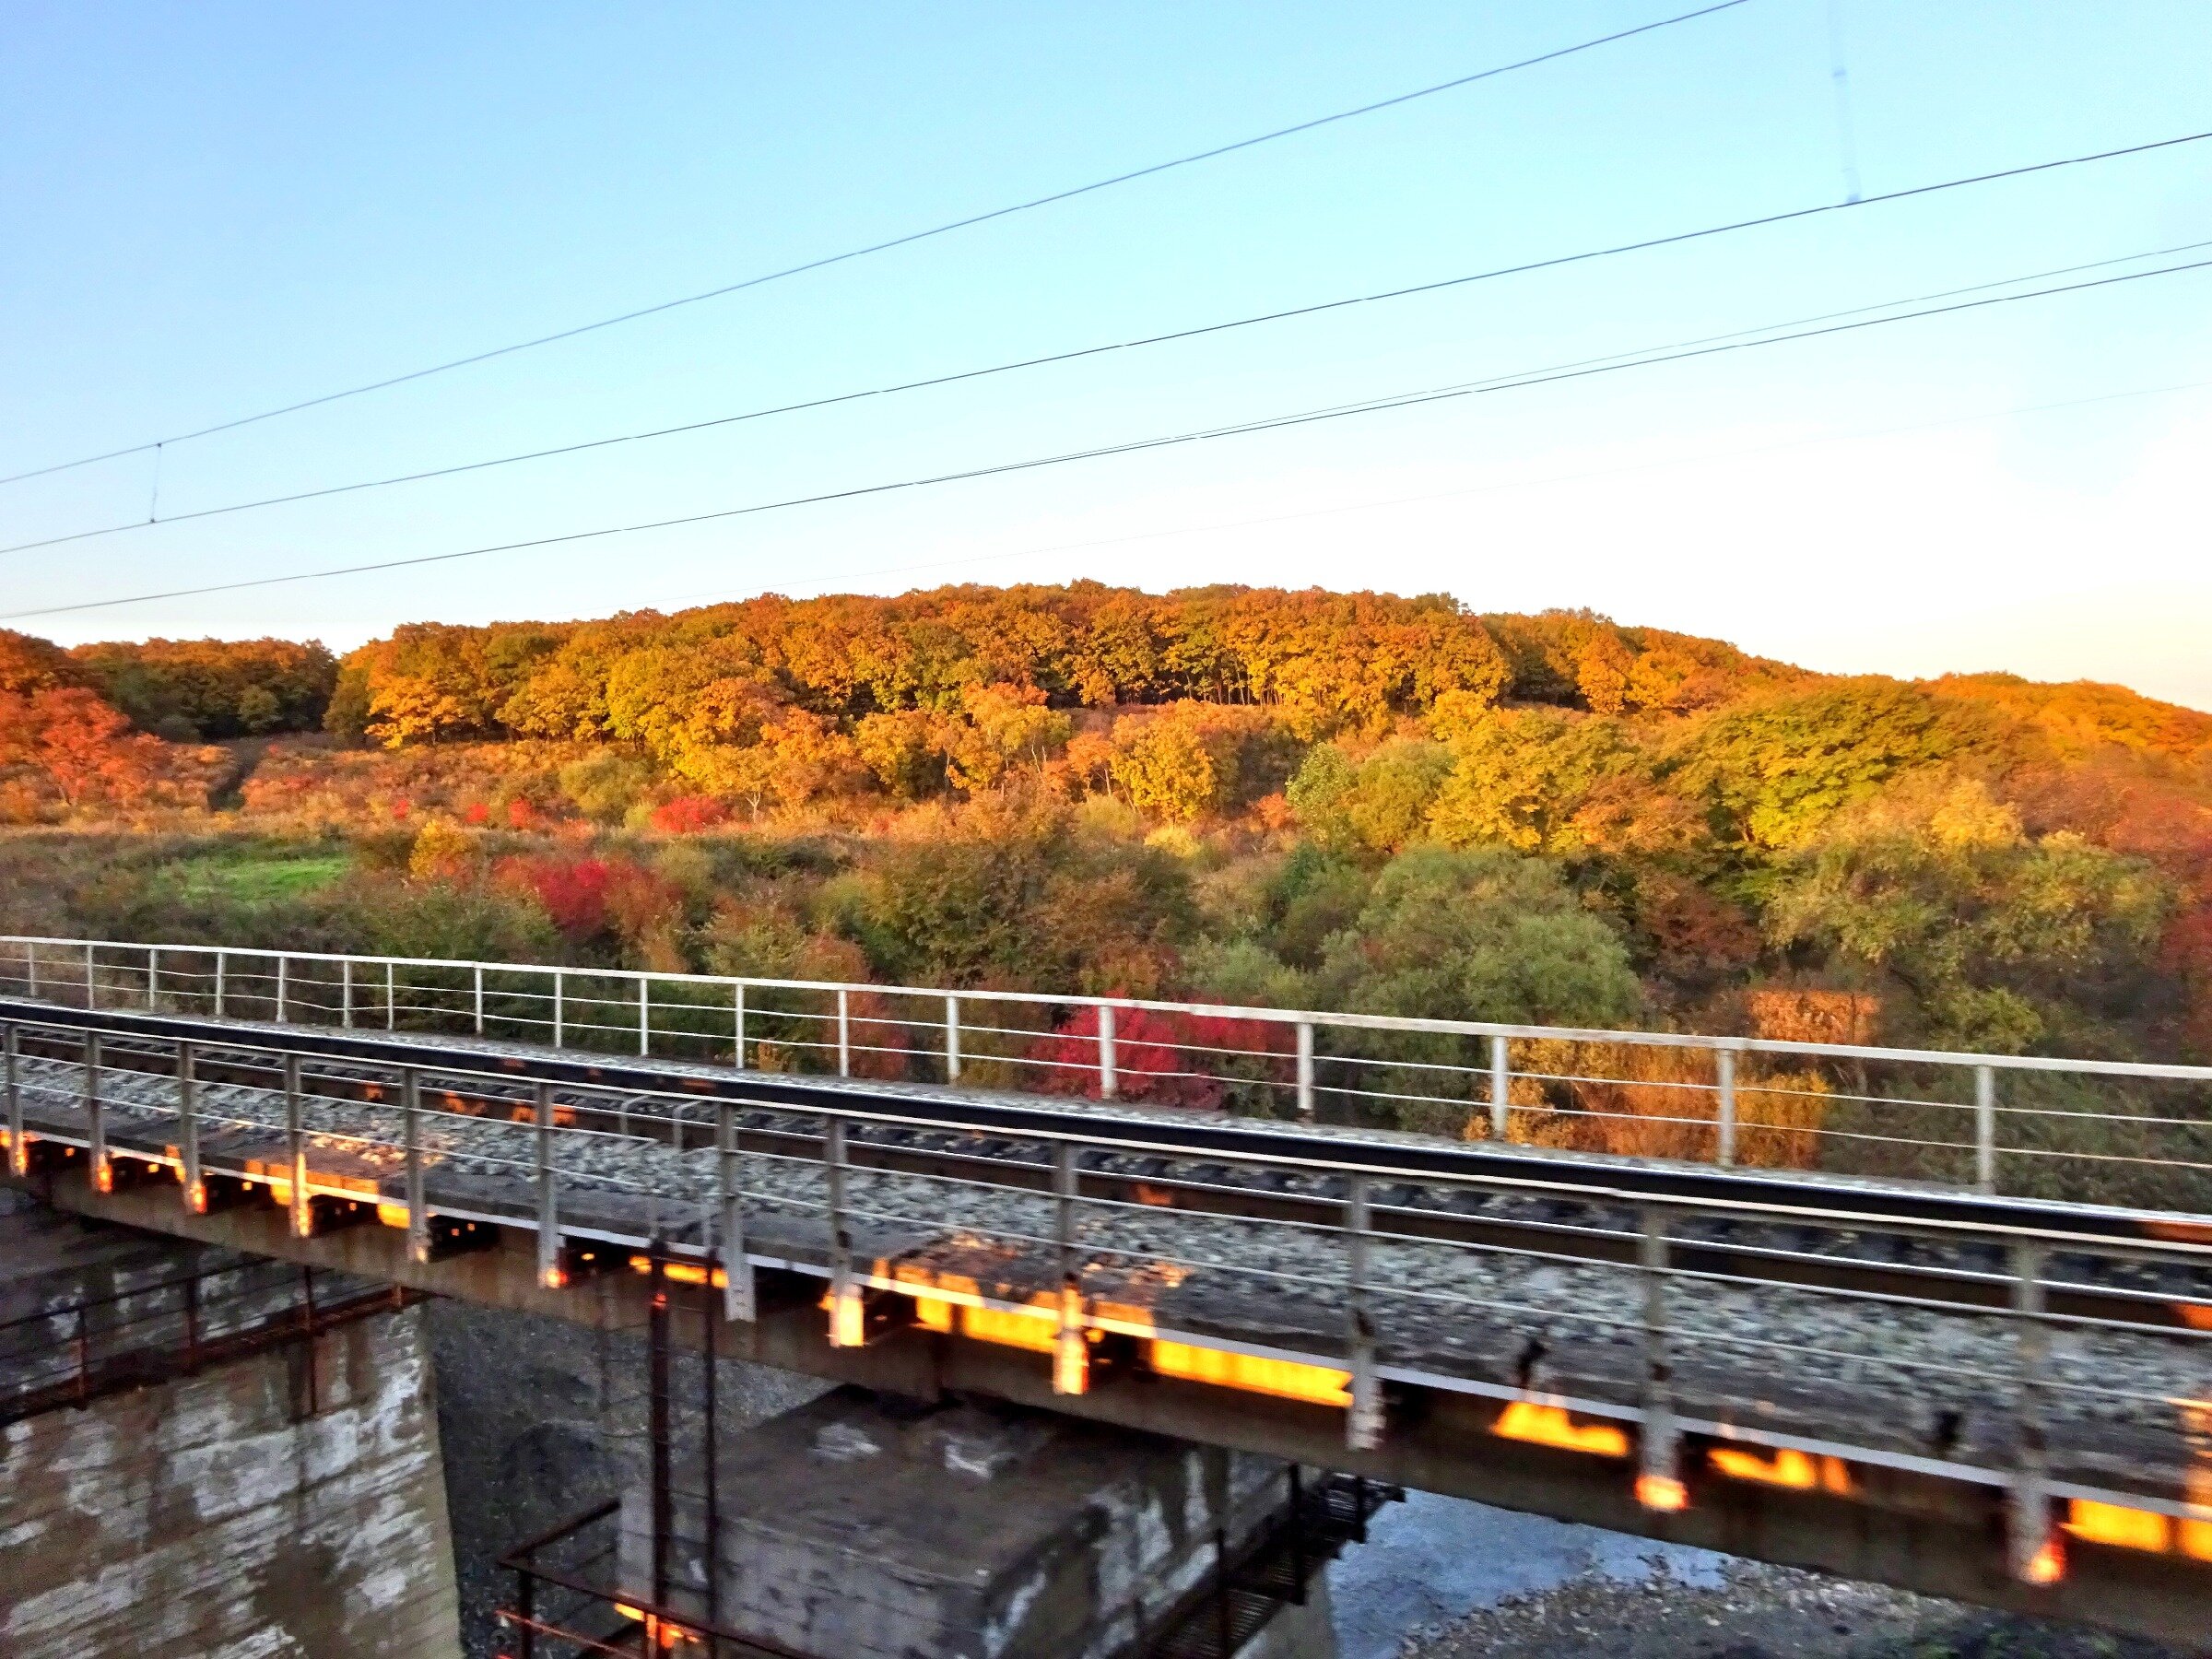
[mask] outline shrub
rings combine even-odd
[[[677,835],[693,834],[724,823],[728,818],[727,808],[712,797],[695,795],[678,796],[659,805],[652,810],[649,819],[652,828],[665,834]]]
[[[1210,1110],[1223,1108],[1239,1090],[1265,1101],[1268,1082],[1283,1083],[1296,1046],[1292,1027],[1274,1021],[1139,1008],[1116,1010],[1115,1050],[1117,1098],[1146,1103]],[[1100,1015],[1097,1006],[1085,1006],[1053,1034],[1030,1045],[1030,1057],[1045,1067],[1039,1084],[1046,1092],[1096,1097],[1100,1093]]]

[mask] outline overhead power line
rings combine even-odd
[[[1285,524],[1627,476],[1712,465],[1717,462],[1953,429],[1993,420],[2212,389],[2212,381],[2200,381],[2099,394],[2060,401],[2017,406],[1899,426],[1816,435],[1770,443],[1523,479],[1511,479],[1410,495],[1377,499],[1256,517],[1186,524],[1092,539],[855,570],[773,590],[787,595],[879,576],[936,570]],[[725,599],[760,590],[749,586],[696,591],[654,601],[655,605]]]
[[[1461,383],[1032,458],[633,524],[601,527],[470,548],[195,586],[0,614],[1,622],[442,563],[501,553],[567,545],[911,490],[1442,402],[1488,393],[1520,389],[1850,332],[2212,268],[2209,259],[2017,293],[1964,300],[1910,312],[1619,359]]]
[[[2,486],[214,435],[511,356],[965,229],[1342,123],[1733,9],[1751,0],[1721,0],[1704,6],[1293,124],[770,272],[482,351],[169,436],[0,477]]]
[[[0,547],[3,555],[352,493],[442,478],[894,395],[1463,288],[1480,283],[1708,239],[1774,225],[2192,144],[2212,138],[2209,131],[1915,186],[1845,202],[1830,202],[1440,279],[971,369],[697,420],[365,480],[360,480],[84,530]],[[2157,258],[2201,245],[2191,243],[2124,257]],[[2024,282],[2092,267],[2085,265],[2010,279]]]

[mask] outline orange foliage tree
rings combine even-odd
[[[29,775],[34,791],[41,782],[71,812],[103,806],[128,810],[150,806],[205,804],[207,781],[195,755],[179,753],[152,736],[135,732],[127,717],[84,687],[53,687],[27,694],[0,691],[0,768]]]

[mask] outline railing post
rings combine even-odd
[[[1311,1021],[1301,1019],[1296,1027],[1296,1107],[1300,1117],[1310,1120],[1313,1118],[1315,1111],[1314,1028]]]
[[[671,1318],[665,1241],[656,1234],[649,1242],[651,1271],[648,1324],[648,1493],[651,1516],[651,1580],[654,1606],[667,1606],[670,1559],[674,1539],[674,1504],[672,1456]],[[642,1650],[649,1653],[658,1644],[658,1615],[647,1615]]]
[[[638,980],[639,994],[639,1053],[641,1057],[650,1055],[650,981],[647,975],[641,973]]]
[[[1118,1091],[1116,1026],[1116,1013],[1113,1004],[1099,1004],[1099,1061],[1100,1099],[1114,1099]]]
[[[26,947],[27,996],[35,1001],[39,995],[38,959],[38,945],[34,942],[28,942]]]
[[[2064,1573],[2063,1547],[2053,1524],[2041,1397],[2048,1351],[2048,1331],[2044,1319],[2043,1246],[2037,1241],[2020,1240],[2012,1245],[2014,1328],[2017,1399],[2014,1467],[2006,1501],[2007,1564],[2014,1577],[2030,1584],[2051,1584]]]
[[[1504,1035],[1494,1035],[1490,1041],[1490,1138],[1501,1144],[1509,1138],[1511,1080],[1509,1042]]]
[[[559,1049],[564,1047],[565,984],[565,972],[557,968],[553,972],[553,1006],[552,1011],[553,1046]]]
[[[1975,1066],[1976,1189],[1984,1194],[1995,1194],[1997,1182],[1995,1089],[1994,1066],[1983,1065]]]
[[[1642,1206],[1639,1254],[1644,1290],[1641,1338],[1643,1356],[1642,1420],[1635,1497],[1644,1508],[1664,1512],[1686,1508],[1688,1494],[1680,1475],[1679,1441],[1672,1398],[1667,1294],[1668,1247],[1665,1218],[1656,1206]]]
[[[556,1176],[552,1153],[555,1126],[555,1110],[550,1083],[540,1080],[535,1087],[535,1151],[537,1206],[536,1232],[536,1264],[539,1285],[547,1288],[560,1288],[562,1281]]]
[[[475,1032],[480,1036],[484,1034],[486,1026],[484,970],[480,963],[472,966],[473,1018]]]
[[[429,1225],[425,1202],[425,1186],[421,1135],[418,1073],[411,1066],[402,1072],[402,1104],[406,1168],[406,1190],[409,1259],[419,1265],[429,1260]]]
[[[724,1303],[724,1318],[750,1323],[758,1316],[752,1267],[747,1252],[743,1211],[743,1173],[738,1152],[735,1109],[725,1101],[717,1104],[716,1137],[719,1210],[718,1236],[725,1280]]]
[[[396,978],[395,964],[388,959],[385,964],[385,1001],[386,1025],[388,1030],[396,1029]]]
[[[312,1230],[312,1211],[308,1191],[308,1157],[304,1125],[300,1056],[296,1052],[284,1055],[283,1075],[287,1132],[289,1150],[291,1226],[294,1238],[310,1238]]]
[[[1088,1390],[1088,1355],[1079,1262],[1077,1245],[1077,1206],[1080,1190],[1076,1147],[1067,1140],[1054,1143],[1055,1245],[1061,1283],[1056,1330],[1053,1384],[1055,1394],[1081,1394]]]
[[[194,1213],[206,1213],[208,1199],[201,1163],[196,1076],[196,1046],[189,1041],[180,1041],[177,1050],[180,1148],[186,1207]]]
[[[86,1006],[88,1011],[97,1009],[96,994],[97,974],[96,946],[88,941],[84,947],[86,988]]]
[[[852,1282],[852,1238],[847,1220],[847,1126],[844,1118],[832,1114],[825,1118],[824,1149],[831,1277],[830,1341],[830,1347],[859,1347],[865,1344],[865,1312],[861,1299]]]
[[[19,1074],[19,1030],[12,1021],[6,1025],[0,1047],[4,1047],[5,1084],[10,1169],[18,1177],[28,1173],[29,1164]]]
[[[229,951],[218,948],[216,953],[215,1017],[220,1018],[224,1017],[227,971]]]
[[[109,1155],[100,1084],[101,1060],[101,1035],[96,1031],[88,1031],[84,1038],[84,1102],[87,1120],[92,1180],[97,1190],[103,1193],[112,1190],[112,1172]]]
[[[710,1307],[701,1306],[700,1417],[700,1476],[703,1513],[703,1559],[712,1565],[705,1573],[705,1621],[711,1630],[719,1623],[722,1527],[719,1494],[719,1437],[717,1333]],[[706,1659],[716,1659],[721,1642],[710,1635],[706,1643]],[[710,1291],[712,1288],[712,1249],[711,1240],[709,1253]]]
[[[959,1017],[959,1000],[957,995],[947,994],[945,999],[946,1054],[947,1077],[948,1082],[957,1082],[960,1077],[961,1058]]]
[[[288,1009],[288,959],[280,953],[276,959],[275,1006],[276,1023],[286,1023]]]
[[[147,1006],[149,1013],[158,1011],[159,982],[160,960],[160,947],[151,945],[148,948],[148,971]]]
[[[747,1015],[745,984],[739,981],[733,987],[734,1069],[746,1070],[746,1054],[747,1043],[746,1024]]]
[[[341,1023],[344,1028],[351,1029],[354,1024],[353,971],[353,959],[349,956],[341,961]]]
[[[840,1077],[849,1077],[851,1073],[850,1009],[850,993],[841,987],[837,993],[837,1017],[838,1068]]]
[[[1347,1423],[1347,1446],[1355,1451],[1371,1451],[1382,1446],[1384,1429],[1384,1413],[1376,1370],[1374,1324],[1368,1296],[1371,1235],[1369,1180],[1364,1174],[1349,1175],[1345,1218],[1347,1288],[1347,1338],[1350,1364],[1350,1399]]]
[[[1722,1047],[1715,1051],[1717,1080],[1717,1137],[1716,1160],[1721,1167],[1732,1167],[1736,1159],[1737,1104],[1735,1088],[1735,1054],[1732,1049]]]

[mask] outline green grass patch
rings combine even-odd
[[[297,900],[331,884],[347,874],[352,865],[350,854],[342,851],[240,848],[212,851],[176,861],[161,870],[162,877],[174,883],[176,897],[189,901],[247,905],[261,905]]]

